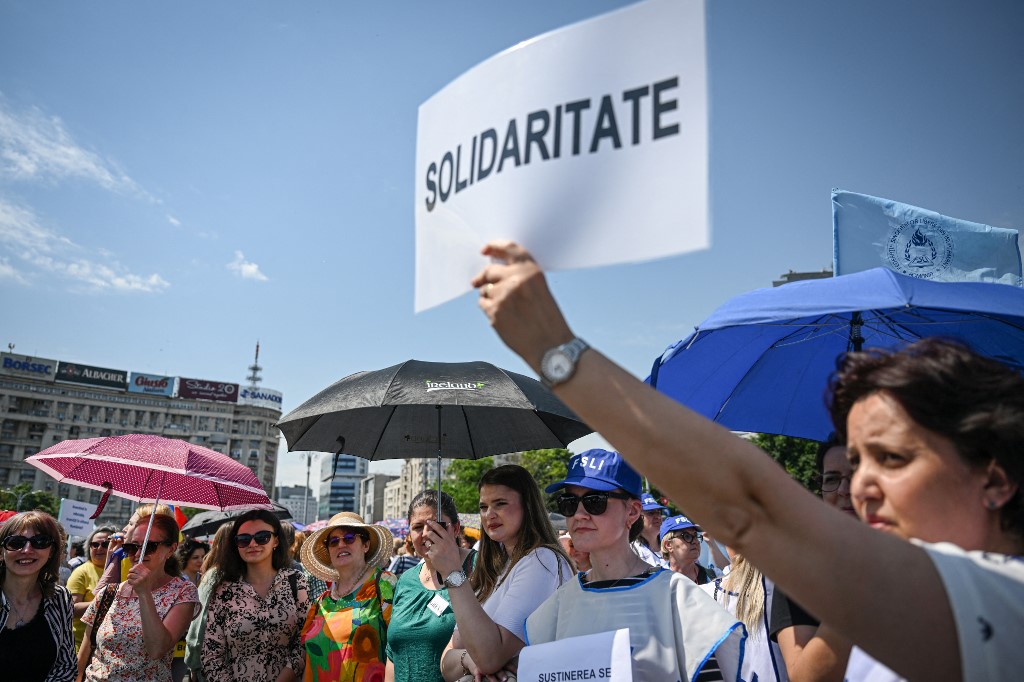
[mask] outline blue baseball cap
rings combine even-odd
[[[600,449],[592,449],[572,456],[570,460],[566,479],[545,487],[545,493],[552,493],[569,485],[574,485],[600,491],[609,491],[620,489],[637,498],[642,497],[641,477],[617,452]]]
[[[660,527],[659,539],[664,538],[668,532],[687,530],[695,527],[699,531],[703,530],[698,525],[694,523],[685,516],[681,515],[677,515],[664,520]]]
[[[658,503],[658,501],[649,493],[643,493],[641,497],[643,511],[666,510],[669,508]]]

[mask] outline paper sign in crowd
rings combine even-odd
[[[534,38],[486,60],[451,83],[420,107],[416,159],[416,311],[424,310],[467,292],[471,277],[487,264],[479,250],[488,240],[510,238],[529,248],[543,267],[555,270],[639,261],[705,248],[709,245],[707,89],[703,0],[650,0]]]

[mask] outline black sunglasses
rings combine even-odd
[[[33,548],[41,550],[51,547],[54,543],[54,539],[49,535],[39,534],[29,538],[21,535],[9,536],[3,540],[2,546],[6,549],[12,551],[18,551],[22,549],[30,543]]]
[[[171,546],[172,542],[164,540],[156,540],[150,539],[146,545],[145,556],[148,556],[156,552],[160,545],[166,545]],[[122,548],[129,557],[136,555],[143,545],[138,543],[123,543]]]
[[[102,547],[108,547],[110,542],[108,538],[108,540],[98,541],[94,541],[90,542],[90,546],[95,549]]]
[[[356,538],[360,538],[365,543],[369,542],[369,537],[360,533],[349,531],[340,536],[336,535],[333,535],[325,540],[325,544],[329,547],[336,547],[343,541],[346,545],[350,545],[354,543]]]
[[[259,531],[254,534],[236,534],[235,539],[236,545],[240,548],[244,548],[250,545],[252,540],[255,540],[258,545],[265,545],[269,543],[272,537],[278,535],[272,531],[264,530]]]
[[[557,506],[559,513],[566,517],[574,516],[581,500],[586,513],[593,515],[601,515],[606,511],[609,498],[626,500],[632,497],[625,493],[603,492],[591,492],[581,496],[563,494],[557,498]]]
[[[703,534],[686,531],[678,531],[674,537],[681,539],[687,544],[699,543],[703,541]]]

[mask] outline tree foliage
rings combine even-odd
[[[766,452],[782,466],[790,475],[796,481],[811,491],[817,491],[817,478],[818,474],[816,460],[818,442],[788,436],[765,434],[755,434],[751,441]]]
[[[0,508],[18,511],[40,510],[48,513],[55,517],[59,514],[59,500],[54,494],[36,490],[28,483],[22,483],[13,487],[0,490]]]
[[[442,490],[452,495],[459,513],[477,513],[479,508],[478,482],[483,473],[495,466],[492,456],[475,460],[467,459],[459,459],[449,462],[445,478],[442,482]]]
[[[543,495],[544,488],[553,482],[564,480],[568,470],[568,464],[571,454],[567,449],[558,448],[533,450],[523,452],[519,462],[521,466],[531,473],[541,490],[549,511],[557,511],[555,502],[556,496]]]

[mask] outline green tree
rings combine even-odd
[[[19,511],[42,510],[56,517],[59,512],[59,500],[55,495],[46,492],[34,490],[30,484],[22,483],[10,488],[0,490],[0,508]]]
[[[453,498],[459,512],[466,513],[477,513],[479,509],[479,503],[478,482],[483,473],[494,467],[493,456],[474,460],[468,459],[457,459],[449,462],[445,478],[442,482],[442,490],[450,494]]]
[[[518,463],[529,472],[536,481],[542,492],[547,485],[564,479],[567,474],[568,464],[571,454],[567,449],[556,448],[558,449],[544,449],[524,451]],[[556,496],[550,496],[544,495],[546,504],[549,511],[557,511]]]
[[[788,436],[765,434],[755,434],[750,441],[764,450],[784,468],[793,479],[811,491],[817,491],[817,478],[818,474],[816,460],[818,442]]]

